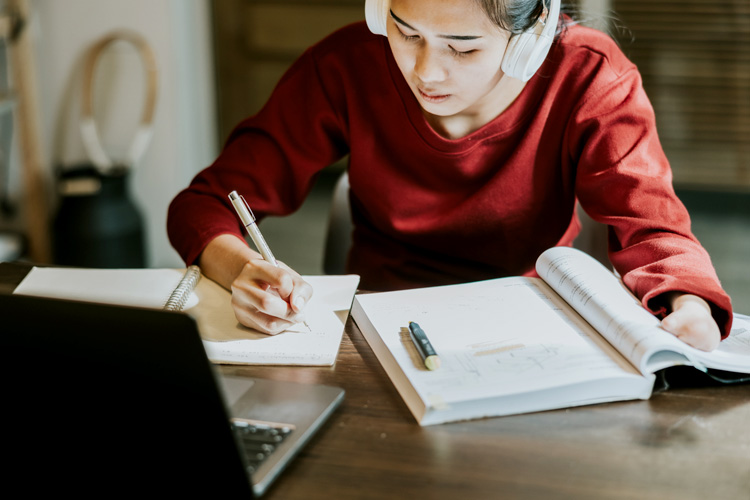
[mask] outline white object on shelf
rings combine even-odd
[[[5,261],[10,261],[18,259],[21,255],[21,240],[19,236],[14,234],[4,234],[0,233],[0,262]]]

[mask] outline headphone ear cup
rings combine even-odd
[[[387,36],[387,20],[390,4],[390,0],[365,0],[365,18],[367,25],[371,32],[377,35]]]
[[[503,72],[507,75],[525,82],[530,79],[543,63],[551,46],[552,39],[544,36],[540,36],[533,31],[528,31],[514,36],[510,39],[503,58],[501,66]]]
[[[560,13],[560,0],[550,0],[548,10],[544,13],[533,27],[522,33],[511,37],[502,60],[501,67],[504,73],[525,82],[529,80],[542,65],[553,43]]]

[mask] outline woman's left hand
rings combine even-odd
[[[705,351],[712,351],[720,344],[721,334],[718,326],[711,314],[710,307],[706,301],[695,295],[673,292],[669,297],[672,312],[662,320],[662,327],[686,343],[698,349]]]

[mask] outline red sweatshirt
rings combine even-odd
[[[576,199],[593,219],[609,225],[610,259],[629,287],[653,313],[663,310],[660,295],[671,290],[697,294],[712,304],[713,314],[726,336],[731,322],[730,298],[722,290],[707,253],[691,233],[688,213],[674,194],[670,167],[658,140],[653,111],[636,68],[604,33],[578,26],[569,27],[554,45],[544,64],[509,108],[484,127],[456,141],[439,136],[429,125],[393,59],[386,37],[372,35],[362,22],[341,29],[305,52],[283,77],[262,111],[238,124],[215,163],[203,171],[171,203],[168,219],[169,239],[187,263],[195,262],[208,242],[222,233],[244,234],[226,195],[235,189],[244,194],[257,216],[290,214],[302,204],[320,170],[349,153],[352,212],[355,228],[347,271],[360,274],[363,289],[380,290],[462,282],[512,275],[533,275],[536,257],[550,246],[571,244],[580,226],[574,211]]]

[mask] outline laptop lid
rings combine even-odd
[[[71,492],[78,497],[105,497],[112,494],[133,495],[230,494],[246,498],[253,496],[211,365],[207,359],[193,319],[185,314],[21,296],[0,295],[0,341],[4,411],[0,411],[4,476],[12,492],[15,485],[27,494]]]

